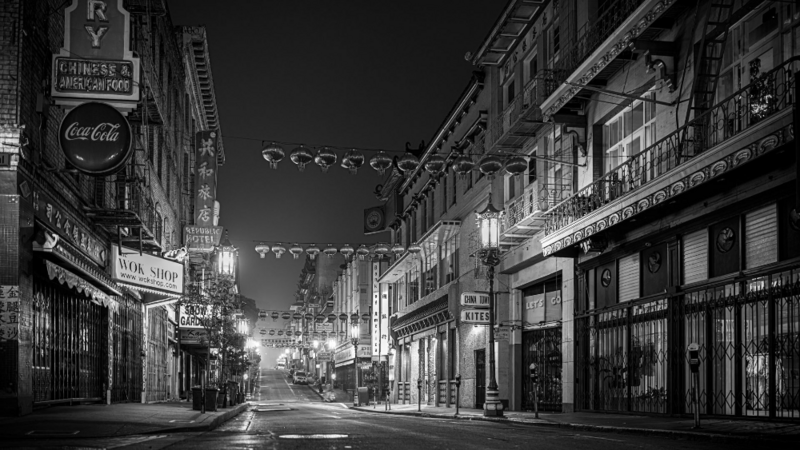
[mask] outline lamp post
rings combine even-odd
[[[486,391],[486,399],[484,403],[484,416],[503,417],[503,405],[499,398],[499,393],[495,373],[494,334],[494,268],[499,262],[499,245],[500,223],[504,212],[495,208],[492,202],[490,191],[487,205],[483,211],[477,213],[477,219],[481,240],[478,254],[482,262],[488,269],[489,295],[489,367],[490,379]]]
[[[236,261],[238,258],[238,249],[232,245],[228,237],[227,229],[224,238],[218,250],[218,273],[231,276],[235,276],[236,272]]]
[[[358,370],[359,372],[358,363],[358,351],[359,337],[360,329],[358,324],[353,324],[351,328],[351,341],[353,345],[354,349],[354,377],[355,381],[354,396],[354,406],[359,406],[358,397]]]

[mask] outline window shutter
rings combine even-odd
[[[687,284],[708,279],[708,232],[705,228],[698,231],[684,236],[683,241],[683,283]]]
[[[639,291],[640,280],[639,277],[639,253],[637,253],[620,258],[619,263],[619,301],[622,302],[634,300],[640,298]]]
[[[778,235],[777,214],[776,205],[772,204],[758,210],[746,214],[745,221],[745,262],[748,269],[757,267],[776,262],[778,253]]]

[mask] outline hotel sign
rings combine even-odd
[[[64,45],[59,54],[53,56],[51,95],[58,102],[63,99],[60,103],[73,104],[75,99],[89,99],[109,101],[120,107],[127,104],[129,109],[134,109],[140,95],[139,87],[140,81],[139,58],[134,57],[130,49],[130,17],[128,11],[123,8],[123,0],[73,0],[71,5],[64,10]]]
[[[190,252],[209,252],[213,251],[214,247],[219,245],[221,238],[223,227],[219,226],[185,226],[184,230],[186,249]]]

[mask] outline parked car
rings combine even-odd
[[[293,384],[308,384],[306,375],[304,371],[296,370],[293,376]]]

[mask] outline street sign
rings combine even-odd
[[[331,362],[333,359],[333,354],[330,352],[318,352],[317,355],[317,361],[322,362]]]
[[[460,297],[460,302],[461,306],[480,307],[489,308],[489,295],[484,293],[472,292],[463,292]]]
[[[461,309],[461,322],[464,323],[472,324],[489,325],[489,311],[482,309]]]

